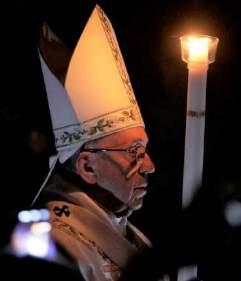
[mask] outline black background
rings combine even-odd
[[[150,179],[149,191],[143,209],[133,215],[132,220],[150,237],[156,242],[161,237],[165,240],[174,230],[174,226],[181,208],[181,191],[183,167],[187,79],[187,65],[181,61],[179,37],[189,31],[198,31],[202,33],[219,37],[220,41],[218,48],[216,62],[210,66],[208,74],[206,112],[205,150],[204,167],[204,182],[211,192],[216,182],[232,181],[239,176],[240,142],[240,75],[240,26],[241,4],[237,1],[136,1],[104,1],[97,1],[106,12],[113,24],[139,105],[143,115],[150,140],[149,149],[156,166],[156,173]],[[73,47],[96,1],[20,1],[14,1],[4,10],[6,17],[3,25],[2,44],[2,88],[0,100],[1,146],[1,211],[4,217],[9,212],[27,208],[48,172],[48,157],[54,150],[47,103],[43,86],[36,49],[36,45],[39,27],[43,21],[47,22],[53,30],[69,47]],[[29,135],[34,128],[47,136],[48,145],[40,154],[32,153],[29,143]]]

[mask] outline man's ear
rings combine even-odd
[[[89,184],[95,184],[96,182],[96,176],[94,170],[94,169],[91,164],[92,153],[88,152],[80,152],[75,164],[76,170],[80,177]]]

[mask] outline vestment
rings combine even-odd
[[[56,195],[51,198],[56,198],[49,201],[47,205],[50,212],[50,221],[52,225],[52,233],[54,238],[77,262],[81,272],[87,281],[94,281],[119,280],[122,270],[125,268],[130,258],[146,247],[151,246],[150,241],[135,227],[124,218],[117,219],[113,214],[109,213],[102,208],[84,192],[80,191],[79,187],[67,182],[63,177],[55,174],[54,183],[45,189],[46,191]]]

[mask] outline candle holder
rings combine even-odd
[[[187,35],[180,37],[181,45],[181,56],[183,61],[189,64],[192,63],[207,63],[209,64],[214,62],[216,58],[216,53],[217,47],[219,40],[217,37],[213,37],[204,35],[194,36]]]
[[[219,40],[218,38],[204,35],[194,36],[187,35],[180,37],[181,45],[181,52],[182,60],[188,64],[188,78],[187,101],[186,126],[185,145],[184,165],[183,182],[182,203],[183,207],[187,207],[190,203],[195,192],[202,183],[203,165],[204,143],[205,119],[206,97],[206,89],[208,65],[215,61],[217,47]]]

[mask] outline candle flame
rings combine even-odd
[[[204,35],[197,35],[193,36],[189,35],[185,35],[185,36],[180,37],[181,42],[181,46],[182,58],[184,62],[195,64],[209,64],[215,61],[216,51],[219,40],[217,37],[215,37]]]
[[[210,40],[208,37],[194,38],[196,37],[189,37],[187,42],[189,51],[189,61],[192,62],[208,62],[208,48]]]

